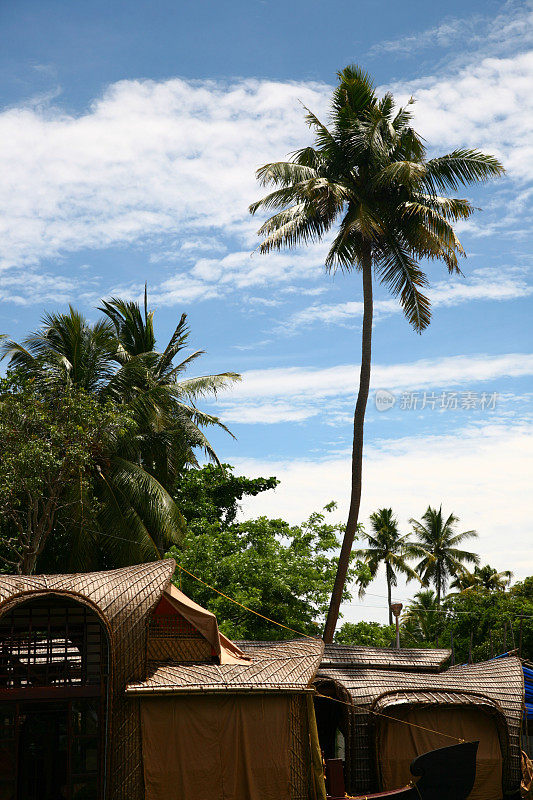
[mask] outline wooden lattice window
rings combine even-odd
[[[41,599],[30,603],[20,604],[0,619],[0,688],[8,689],[36,687],[99,685],[106,665],[106,655],[100,621],[90,609],[80,604]]]
[[[0,618],[0,797],[46,800],[59,797],[69,800],[100,800],[105,793],[105,732],[107,717],[107,687],[108,653],[106,632],[97,615],[89,608],[68,598],[50,596],[20,603]]]

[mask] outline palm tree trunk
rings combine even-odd
[[[388,599],[388,605],[389,625],[391,626],[393,623],[393,616],[391,608],[392,596],[391,597],[392,590],[391,581],[391,577],[389,569],[389,565],[387,563],[386,570],[387,585]]]
[[[353,544],[357,528],[360,504],[364,421],[370,383],[373,307],[371,250],[369,246],[362,259],[363,296],[364,306],[362,334],[362,351],[359,388],[354,415],[350,506],[333,589],[323,637],[324,643],[331,643],[336,627]]]

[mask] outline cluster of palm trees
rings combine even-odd
[[[433,584],[434,590],[429,590],[434,599],[435,608],[439,608],[451,578],[467,581],[467,576],[477,576],[479,555],[461,548],[462,543],[477,536],[476,530],[457,531],[458,517],[452,513],[447,516],[443,514],[442,507],[436,508],[429,506],[420,520],[410,519],[411,532],[400,535],[398,521],[390,508],[379,509],[370,516],[371,531],[360,530],[360,538],[366,542],[367,547],[356,550],[354,555],[363,560],[368,569],[368,579],[375,578],[380,567],[384,566],[387,585],[389,614],[389,624],[392,624],[392,588],[397,585],[397,578],[400,573],[409,581],[416,580],[425,588]],[[360,595],[363,595],[369,580],[360,583]],[[429,594],[419,593],[420,602],[428,602]],[[467,572],[466,563],[475,565],[474,573]]]
[[[94,564],[95,552],[105,551],[107,564],[115,566],[158,558],[172,545],[179,541],[185,523],[171,495],[172,487],[181,470],[197,463],[196,453],[200,449],[216,462],[216,454],[203,430],[211,426],[227,429],[217,417],[199,410],[198,399],[215,394],[240,378],[232,372],[186,378],[186,369],[202,355],[201,349],[184,356],[189,337],[186,315],[182,315],[167,345],[162,350],[156,347],[153,312],[149,312],[145,288],[144,308],[136,302],[113,297],[101,305],[102,318],[92,325],[79,311],[71,307],[67,313],[46,314],[39,329],[20,343],[7,339],[2,342],[2,357],[8,358],[10,368],[43,395],[72,388],[89,393],[103,403],[110,403],[126,409],[132,421],[132,431],[114,441],[112,449],[98,467],[93,481],[99,512],[81,527],[77,518],[68,539],[70,568],[86,569]],[[83,485],[80,481],[79,496],[71,504],[83,506]]]
[[[476,530],[457,531],[458,517],[452,513],[446,516],[441,509],[429,506],[420,520],[409,519],[410,531],[404,535],[400,533],[397,519],[390,508],[381,508],[370,516],[370,531],[359,529],[359,536],[368,546],[354,551],[355,556],[363,561],[367,571],[359,585],[359,593],[362,597],[370,581],[375,578],[380,567],[384,567],[387,584],[389,617],[389,626],[393,621],[391,607],[393,587],[397,585],[398,576],[402,575],[407,581],[416,580],[421,587],[402,613],[401,624],[405,641],[417,645],[438,641],[448,607],[455,597],[475,592],[489,593],[506,591],[513,575],[509,570],[499,571],[489,565],[479,566],[479,555],[462,548],[463,541],[477,537]]]

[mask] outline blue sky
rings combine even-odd
[[[443,268],[429,264],[434,321],[421,337],[412,332],[393,301],[377,287],[373,386],[368,412],[362,521],[378,506],[393,506],[404,528],[431,503],[458,514],[464,527],[478,529],[481,557],[520,576],[532,573],[530,508],[533,366],[530,323],[533,289],[530,250],[532,151],[532,4],[523,2],[451,2],[446,5],[382,0],[267,2],[35,2],[20,0],[0,7],[0,68],[2,72],[0,123],[0,330],[18,339],[37,326],[43,310],[61,310],[71,301],[94,320],[99,299],[114,294],[137,298],[146,279],[162,343],[184,311],[189,315],[193,346],[206,349],[202,371],[241,371],[243,382],[212,405],[238,438],[213,437],[220,457],[248,474],[275,474],[283,481],[277,491],[249,502],[245,513],[284,516],[296,522],[334,498],[344,516],[348,492],[350,427],[360,346],[361,288],[357,275],[327,277],[322,269],[326,244],[270,256],[253,255],[259,221],[246,213],[249,203],[261,194],[254,180],[254,169],[310,141],[300,100],[325,118],[336,69],[355,61],[372,73],[381,91],[391,88],[401,103],[414,94],[416,123],[432,153],[477,146],[500,157],[508,170],[505,179],[465,194],[484,210],[458,229],[469,256],[463,265],[464,278],[449,278]],[[345,608],[346,617],[385,619],[380,597]],[[375,391],[390,391],[395,406],[383,412],[376,408]],[[397,587],[402,600],[413,588]],[[372,591],[384,594],[380,580]]]

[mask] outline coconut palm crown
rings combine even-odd
[[[409,579],[413,578],[418,579],[418,575],[408,563],[411,553],[411,544],[408,539],[407,535],[400,535],[397,520],[393,515],[392,509],[382,508],[370,515],[372,534],[361,529],[360,534],[367,544],[367,548],[357,550],[355,554],[359,558],[363,559],[368,568],[371,579],[375,578],[380,566],[384,564],[387,585],[388,601],[389,625],[393,625],[393,617],[391,608],[392,594],[392,587],[397,585],[397,576],[399,572]],[[364,594],[365,586],[361,586],[359,593],[360,597]]]
[[[418,333],[430,324],[430,300],[425,292],[429,281],[419,263],[421,259],[440,260],[451,274],[460,274],[458,259],[465,252],[453,229],[453,222],[466,219],[475,211],[469,200],[448,196],[462,185],[487,181],[505,171],[496,158],[472,149],[457,149],[448,154],[428,159],[423,141],[412,126],[411,99],[405,108],[397,108],[390,92],[379,99],[369,75],[357,66],[350,66],[338,73],[339,82],[332,96],[329,124],[325,125],[307,108],[306,119],[315,136],[315,144],[298,150],[286,161],[267,163],[256,172],[260,184],[274,190],[250,206],[251,213],[276,211],[259,229],[261,254],[299,245],[315,243],[327,235],[332,236],[325,262],[326,270],[361,271],[364,302],[360,383],[355,412],[350,509],[324,636],[326,642],[332,642],[359,514],[364,415],[369,392],[374,281],[384,285],[399,301],[408,321]]]
[[[411,551],[421,559],[416,566],[416,572],[426,584],[433,583],[437,597],[437,602],[439,606],[445,593],[450,577],[462,571],[466,563],[479,564],[479,556],[469,551],[464,550],[459,547],[465,540],[475,538],[478,534],[474,529],[456,533],[456,528],[459,518],[452,513],[445,517],[440,506],[438,510],[429,505],[421,520],[409,519],[417,540]]]

